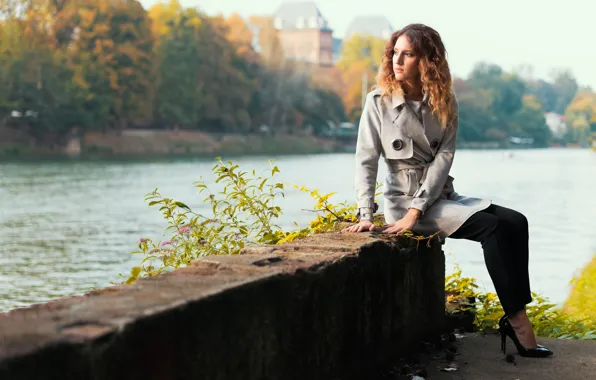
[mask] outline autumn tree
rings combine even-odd
[[[54,42],[52,10],[49,2],[35,1],[20,1],[16,9],[3,12],[6,17],[2,23],[2,38],[0,42],[0,80],[2,89],[0,97],[0,119],[7,125],[26,131],[36,142],[48,145],[61,144],[66,136],[75,128],[85,128],[91,123],[90,116],[85,107],[86,94],[84,89],[72,82],[73,73],[69,68],[63,55],[56,51]]]
[[[355,121],[359,120],[362,111],[363,97],[375,83],[375,77],[384,52],[386,41],[380,38],[368,35],[363,35],[355,34],[343,42],[341,58],[336,65],[342,73],[343,81],[345,85],[345,91],[342,95],[345,107],[350,118]]]
[[[253,47],[253,41],[257,39],[254,35],[255,33],[259,33],[259,28],[255,24],[251,28],[247,22],[240,16],[236,13],[235,13],[225,20],[227,32],[226,37],[234,46],[236,51],[236,55],[240,57],[250,64],[254,64],[258,62],[259,56]]]
[[[152,17],[153,25],[162,25],[154,30],[156,41],[155,57],[156,71],[154,122],[164,126],[173,125],[184,127],[197,127],[201,117],[199,110],[202,99],[201,91],[198,86],[199,78],[199,29],[202,22],[202,16],[195,10],[185,10],[176,6],[171,6],[177,2],[172,2],[168,8],[168,12],[162,11],[163,5],[159,4],[150,9],[149,13]]]
[[[258,34],[257,42],[258,44],[258,51],[262,65],[266,68],[278,68],[282,66],[285,60],[283,49],[278,32],[274,25],[273,18],[269,17],[252,16],[248,18],[248,23],[254,27],[254,33]]]
[[[589,90],[578,91],[567,108],[565,114],[567,118],[568,132],[568,141],[575,143],[586,144],[589,136],[593,133],[596,133],[596,93]]]
[[[151,97],[153,54],[153,38],[147,13],[137,0],[79,0],[73,15],[74,35],[69,44],[68,51],[69,60],[75,71],[75,81],[84,87],[89,88],[95,104],[102,112],[102,118],[111,124],[123,127],[130,123],[141,122],[151,117]]]

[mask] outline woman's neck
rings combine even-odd
[[[410,100],[421,100],[423,99],[423,95],[422,88],[420,81],[415,82],[417,83],[407,82],[403,82],[402,85],[402,89],[404,94],[404,98]]]

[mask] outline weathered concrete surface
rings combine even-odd
[[[514,354],[514,363],[508,363],[500,352],[500,337],[496,335],[478,336],[474,334],[467,334],[465,338],[459,340],[455,345],[460,353],[456,358],[455,363],[459,369],[454,372],[443,372],[439,369],[449,366],[447,362],[435,360],[428,364],[428,374],[430,379],[446,380],[471,379],[500,380],[531,380],[535,379],[546,380],[583,380],[596,378],[596,341],[584,341],[556,339],[538,338],[538,342],[546,346],[554,352],[553,356],[544,359],[526,358],[520,357],[515,350],[513,343],[508,339],[508,353]]]
[[[351,234],[329,233],[277,247],[246,250],[245,254],[231,257],[212,257],[194,262],[191,266],[157,278],[143,279],[130,286],[120,286],[0,315],[0,379],[128,379],[243,379],[326,379],[352,377],[394,359],[395,355],[408,351],[412,343],[439,331],[444,320],[444,257],[439,244],[427,247],[423,241],[418,246],[411,240],[392,241],[373,234]]]

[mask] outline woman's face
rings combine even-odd
[[[419,77],[419,71],[418,67],[419,59],[416,55],[406,35],[401,35],[397,40],[394,46],[393,65],[393,69],[396,80],[407,82],[415,80]]]

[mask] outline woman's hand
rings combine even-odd
[[[356,224],[348,227],[343,230],[343,231],[354,232],[361,232],[372,231],[376,229],[377,228],[373,223],[372,221],[366,220],[361,220]]]
[[[397,221],[394,225],[391,225],[383,230],[382,232],[388,234],[399,234],[406,230],[412,230],[416,224],[420,215],[420,211],[416,209],[410,209],[406,215],[401,219]]]

